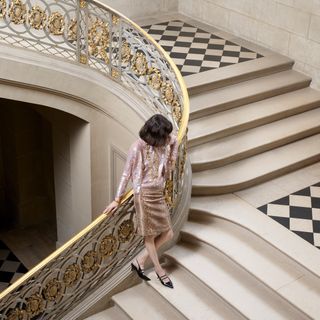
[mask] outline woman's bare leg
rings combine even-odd
[[[156,272],[159,273],[163,273],[163,270],[160,264],[156,249],[155,244],[155,237],[153,236],[146,236],[145,239],[145,246],[147,251],[154,266]]]
[[[171,239],[172,239],[173,235],[173,232],[171,228],[170,230],[163,232],[158,236],[154,239],[155,249],[157,250],[165,243]],[[143,269],[144,267],[145,262],[149,256],[148,250],[145,248],[140,254],[137,258],[137,260],[141,268]]]

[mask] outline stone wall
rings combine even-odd
[[[168,12],[177,11],[178,7],[178,0],[151,0],[153,1],[147,0],[101,0],[101,2],[106,4],[124,14],[130,18],[134,19],[135,18],[139,18],[152,15],[159,14],[159,12],[165,13]]]
[[[320,88],[320,0],[180,0],[179,5],[179,12],[234,34],[292,58],[296,61],[294,68],[307,74],[313,78],[312,86]]]

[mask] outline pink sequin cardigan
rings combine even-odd
[[[146,143],[143,139],[139,138],[131,145],[129,149],[125,166],[123,172],[116,194],[115,198],[119,197],[120,199],[124,194],[129,180],[131,177],[134,193],[139,193],[141,186],[158,186],[164,188],[166,179],[169,178],[170,174],[174,167],[178,152],[178,147],[177,132],[171,132],[169,142],[168,144],[162,147],[154,147]]]

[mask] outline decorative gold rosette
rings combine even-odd
[[[159,69],[154,68],[150,68],[148,71],[147,82],[153,89],[158,90],[160,89],[163,83],[163,78]]]
[[[8,314],[6,319],[9,320],[27,320],[28,318],[26,311],[22,309],[16,308],[11,310],[10,310]]]
[[[132,69],[136,74],[137,75],[141,76],[146,74],[148,69],[147,59],[144,53],[140,52],[137,52],[131,61],[131,67]]]
[[[85,273],[89,273],[93,271],[97,268],[98,268],[98,257],[97,253],[94,250],[90,250],[84,255],[82,260],[81,263],[82,271]]]
[[[90,55],[101,58],[107,63],[108,63],[107,49],[109,45],[110,40],[110,36],[109,32],[108,23],[103,21],[102,20],[97,18],[94,23],[93,23],[89,29],[88,34],[88,47]]]
[[[114,14],[112,16],[112,22],[115,26],[116,25],[119,23],[120,19],[120,17]]]
[[[5,17],[7,10],[7,4],[6,0],[0,0],[0,18],[1,18]]]
[[[70,287],[76,284],[80,278],[80,275],[81,271],[79,265],[78,265],[74,263],[74,264],[69,265],[66,269],[63,276],[63,281],[66,286],[66,287]]]
[[[117,241],[116,237],[110,234],[110,235],[105,236],[101,241],[99,248],[99,251],[102,257],[106,257],[111,256],[115,253],[117,246]]]
[[[26,5],[21,2],[23,1],[19,0],[13,0],[11,3],[9,10],[9,16],[13,23],[17,24],[21,24],[25,22],[26,20],[27,12]]]
[[[161,87],[162,98],[166,104],[171,105],[173,105],[173,103],[175,100],[175,95],[173,87],[169,82],[165,82],[167,83],[163,83],[163,84]]]
[[[33,6],[31,10],[29,10],[29,14],[28,19],[30,26],[38,30],[44,28],[46,22],[47,16],[44,10],[42,9],[38,6]]]
[[[64,30],[65,24],[64,18],[62,14],[58,12],[55,12],[51,14],[48,20],[48,28],[51,33],[55,35],[60,35],[62,34]]]
[[[45,286],[44,291],[43,289],[43,294],[46,300],[53,302],[53,301],[57,301],[60,297],[62,293],[62,286],[60,282],[55,278],[56,279],[51,279]]]
[[[39,293],[35,293],[26,299],[27,304],[26,305],[26,311],[30,319],[40,314],[44,309],[44,301],[42,297]]]
[[[120,242],[122,243],[126,242],[132,237],[134,229],[134,224],[132,220],[128,219],[126,220],[124,220],[120,225],[118,229],[118,237]]]

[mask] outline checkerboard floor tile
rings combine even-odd
[[[162,23],[145,26],[142,28],[146,31],[167,51],[180,70],[183,76],[185,76],[210,70],[262,57],[262,55],[225,39],[179,20],[175,20]]]
[[[11,284],[28,271],[26,268],[19,260],[1,240],[0,241],[0,292],[10,285]]]
[[[304,239],[320,249],[320,182],[316,184],[300,190],[277,200],[259,207],[258,209],[272,218]]]

